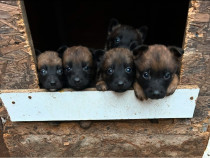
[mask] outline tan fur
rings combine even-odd
[[[98,81],[96,84],[96,89],[100,91],[106,91],[108,89],[106,84],[105,81]]]
[[[72,61],[74,63],[81,63],[82,61],[84,62],[88,62],[89,64],[93,64],[92,54],[91,53],[87,47],[81,46],[72,46],[74,47],[67,48],[64,53],[63,56],[63,63],[64,67],[69,61]]]
[[[167,69],[172,72],[173,76],[172,80],[167,90],[166,96],[173,94],[177,87],[179,83],[179,77],[176,73],[175,75],[177,69],[179,69],[180,65],[179,67],[180,62],[175,59],[173,53],[171,53],[167,47],[163,45],[151,45],[146,52],[143,53],[142,56],[137,56],[134,60],[136,66],[139,71],[145,71],[149,69],[151,69],[154,71],[162,71],[166,69]],[[134,89],[136,97],[142,100],[148,99],[146,98],[142,88],[136,81],[134,84]],[[138,79],[140,75],[138,71],[136,72],[136,76]]]
[[[138,99],[142,101],[145,100],[147,100],[147,97],[146,97],[142,88],[137,81],[135,81],[133,86],[135,94]]]
[[[123,48],[114,48],[106,52],[103,59],[102,68],[103,69],[105,70],[111,66],[112,66],[113,63],[124,64],[128,64],[133,63],[133,57],[132,53],[129,49]],[[96,89],[100,91],[106,91],[108,88],[105,82],[104,80],[103,82],[103,75],[105,74],[99,74],[99,78],[97,83],[96,85]]]
[[[112,31],[107,33],[109,34],[107,35],[109,35],[116,29],[120,28],[121,24],[119,24],[117,25],[112,27]]]
[[[147,52],[142,55],[141,57],[136,59],[135,62],[136,65],[139,70],[142,71],[149,69],[149,68],[154,70],[159,71],[163,70],[166,68],[173,72],[176,68],[176,62],[175,62],[173,54],[169,51],[167,47],[163,45],[151,45],[147,51]]]
[[[123,48],[114,48],[110,50],[105,53],[103,63],[103,68],[105,69],[109,67],[114,63],[115,63],[122,64],[120,63],[126,64],[126,63],[128,64],[133,63],[133,57],[132,53],[129,49]]]
[[[167,94],[167,96],[173,94],[175,91],[179,83],[179,78],[176,73],[175,75],[174,73],[173,79],[170,84],[167,90],[166,96]]]
[[[42,66],[45,65],[53,66],[54,65],[62,66],[62,61],[60,57],[59,57],[57,52],[53,51],[46,51],[44,52],[38,56],[38,69],[41,69]]]

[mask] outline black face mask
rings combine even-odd
[[[44,88],[50,91],[55,91],[60,89],[63,88],[63,70],[61,66],[56,66],[58,65],[53,66],[49,66],[45,65],[41,67],[40,70],[38,70],[40,84],[41,88]]]
[[[66,82],[67,82],[67,86],[76,90],[81,90],[89,87],[92,83],[94,79],[95,75],[95,71],[93,66],[91,66],[87,63],[82,63],[82,62],[80,63],[68,63],[64,70]]]

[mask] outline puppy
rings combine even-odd
[[[123,92],[131,88],[135,77],[135,72],[132,52],[129,49],[125,48],[114,48],[104,53],[101,65],[99,72],[99,77],[98,81],[96,85],[96,89],[100,91],[106,91],[107,89],[112,90],[118,92]]]
[[[108,34],[105,47],[105,50],[107,50],[118,47],[122,47],[127,48],[131,50],[137,46],[137,45],[141,45],[144,41],[146,37],[148,28],[145,26],[139,27],[141,28],[136,29],[131,26],[125,25],[121,25],[118,21],[117,19],[111,19],[108,28]]]
[[[93,55],[87,47],[81,46],[75,46],[68,48],[64,51],[63,58],[63,63],[65,78],[67,85],[67,86],[76,90],[82,90],[91,86],[92,86],[95,80],[95,64],[93,60]]]
[[[172,46],[168,47],[167,47],[163,45],[153,45],[149,46],[144,45],[140,46],[139,46],[133,51],[134,55],[134,61],[136,68],[136,80],[134,84],[134,89],[136,97],[140,99],[140,100],[144,100],[148,98],[155,99],[160,99],[165,97],[166,96],[173,94],[176,89],[179,82],[180,74],[181,62],[181,58],[184,52],[184,50],[180,48]]]
[[[44,88],[50,91],[55,91],[63,88],[63,75],[62,60],[57,52],[53,51],[46,51],[38,55],[37,59],[38,67],[38,73],[40,85],[41,88]]]

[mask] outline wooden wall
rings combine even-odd
[[[66,122],[56,125],[45,122],[18,123],[10,122],[4,106],[0,106],[0,117],[6,120],[1,126],[0,133],[3,133],[3,137],[5,144],[8,149],[10,156],[105,156],[132,156],[167,157],[174,156],[179,157],[202,156],[208,141],[210,129],[209,129],[210,85],[209,72],[210,74],[210,51],[209,47],[210,41],[210,1],[204,1],[192,0],[189,7],[188,20],[186,30],[185,43],[184,41],[185,54],[183,60],[183,67],[181,80],[182,84],[197,84],[201,89],[193,119],[169,119],[159,120],[159,123],[152,123],[148,120],[107,121],[94,121],[92,125],[89,129],[82,129],[77,122]],[[30,34],[24,11],[21,7],[21,1],[0,1],[0,89],[38,88],[38,82],[35,67],[33,53],[33,46],[31,42]]]

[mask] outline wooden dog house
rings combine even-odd
[[[183,58],[183,67],[181,77],[181,84],[191,84],[200,86],[200,94],[198,98],[195,113],[193,119],[160,119],[157,124],[147,120],[105,121],[94,121],[92,125],[89,129],[82,129],[77,122],[63,122],[58,125],[53,125],[46,122],[23,122],[19,123],[11,122],[4,106],[0,104],[0,138],[0,153],[4,151],[3,146],[7,149],[10,156],[45,156],[49,157],[56,156],[117,156],[138,157],[142,156],[155,157],[168,157],[172,156],[177,157],[191,157],[202,156],[207,145],[209,137],[209,113],[210,81],[209,77],[210,69],[210,64],[209,60],[210,52],[209,48],[210,40],[210,1],[205,1],[191,0],[189,5],[188,14],[183,47],[186,50]],[[34,49],[23,1],[18,0],[16,1],[0,1],[0,89],[39,89],[38,82]],[[2,137],[5,142],[1,141]]]

